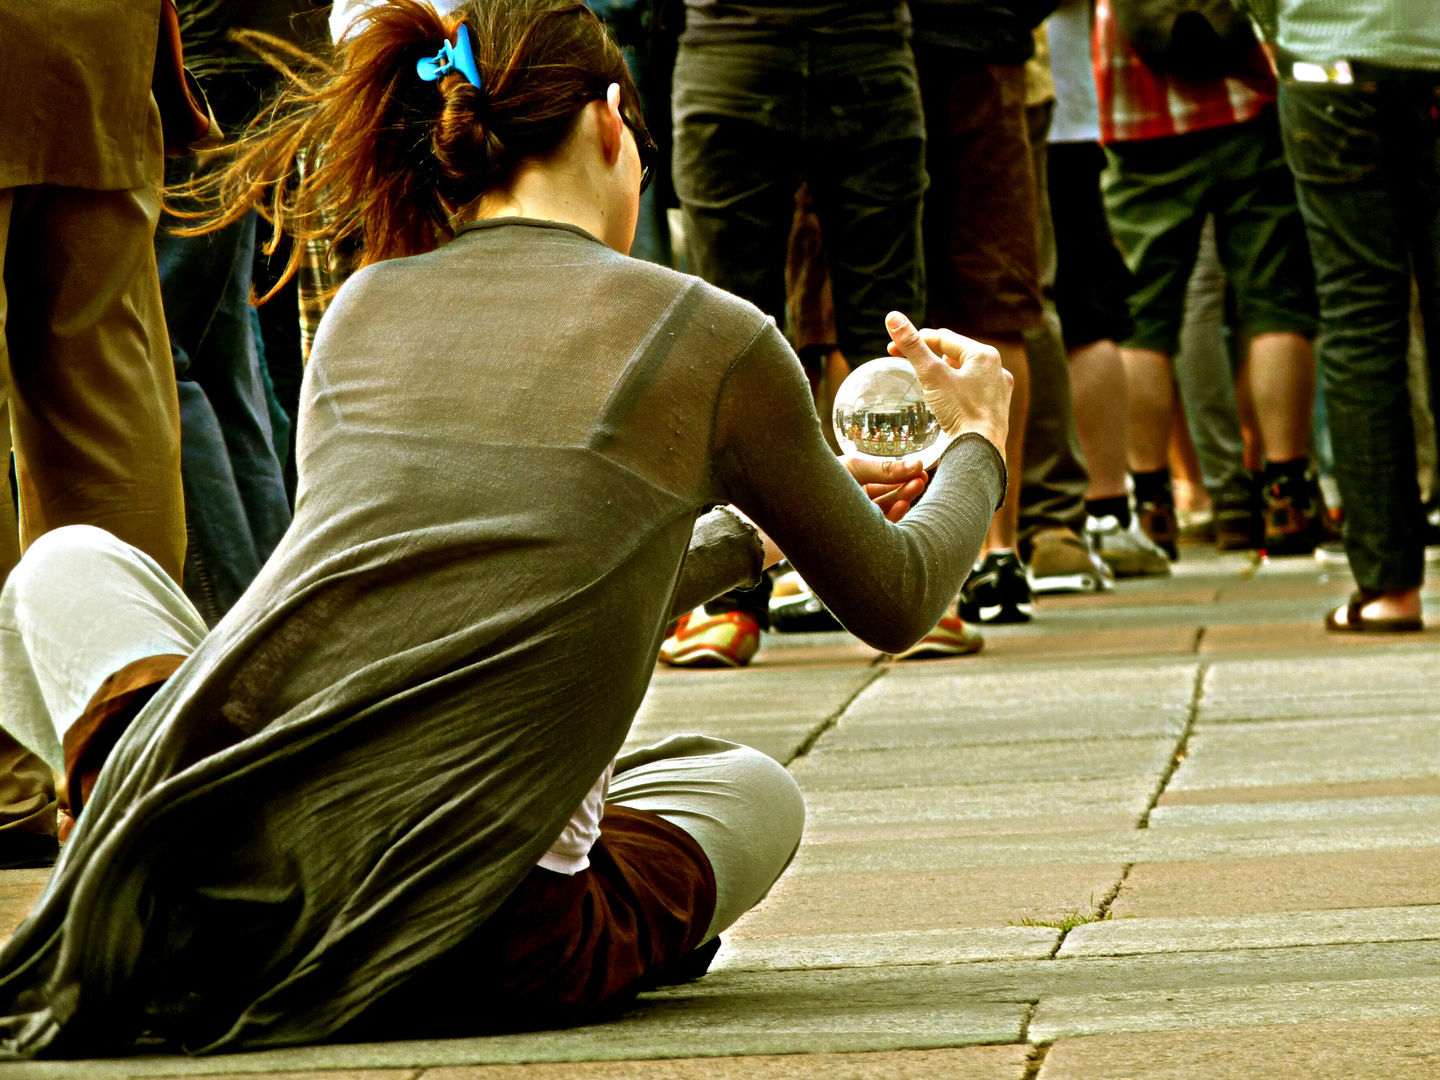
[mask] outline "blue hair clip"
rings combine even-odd
[[[417,75],[424,81],[433,82],[456,70],[478,89],[482,84],[473,53],[468,28],[463,22],[458,28],[454,46],[447,41],[442,43],[441,49],[434,57],[421,59],[417,63]]]

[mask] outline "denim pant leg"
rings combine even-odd
[[[186,591],[208,622],[217,621],[247,587],[288,526],[290,513],[260,374],[249,299],[256,222],[252,214],[216,233],[198,237],[177,237],[162,228],[156,235],[156,253],[181,402],[182,462],[189,543],[186,560]]]
[[[1346,512],[1344,541],[1356,582],[1364,590],[1385,591],[1416,587],[1423,581],[1423,534],[1407,376],[1412,240],[1419,274],[1429,265],[1433,297],[1435,223],[1435,125],[1426,133],[1424,110],[1391,87],[1301,86],[1286,82],[1281,89],[1280,106],[1285,142],[1315,263],[1322,324],[1320,356],[1337,480]],[[1429,146],[1429,160],[1416,152],[1417,143]],[[1427,221],[1423,193],[1431,191]]]

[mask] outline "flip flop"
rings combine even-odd
[[[1423,631],[1424,626],[1422,617],[1365,618],[1362,613],[1363,607],[1383,594],[1360,591],[1353,593],[1345,609],[1345,621],[1341,622],[1337,617],[1339,609],[1328,614],[1325,623],[1326,629],[1331,632],[1379,632],[1386,633]]]

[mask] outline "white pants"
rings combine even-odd
[[[58,771],[63,771],[62,739],[106,677],[128,664],[153,654],[191,654],[208,630],[183,591],[148,556],[97,527],[71,525],[45,534],[30,547],[0,592],[0,726]],[[618,759],[606,801],[654,813],[689,833],[705,851],[717,880],[717,905],[706,939],[715,936],[766,895],[797,849],[804,823],[804,800],[792,777],[774,760],[748,747],[700,735],[678,735]]]

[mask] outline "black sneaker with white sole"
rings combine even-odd
[[[1031,621],[1032,593],[1023,565],[1014,552],[989,553],[975,568],[962,589],[958,613],[963,620],[974,623],[1019,623]]]

